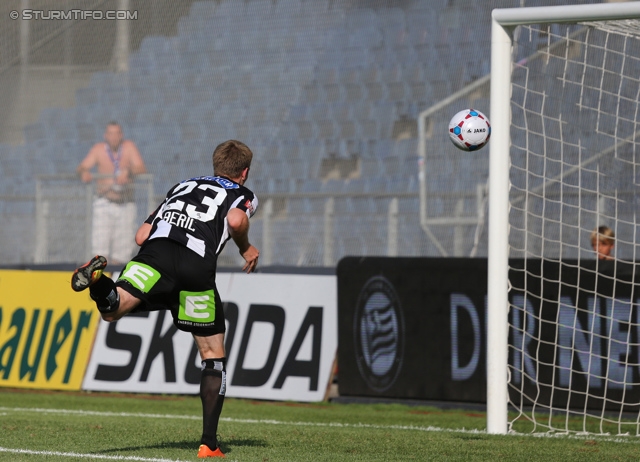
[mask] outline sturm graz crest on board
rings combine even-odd
[[[399,299],[391,283],[385,277],[377,276],[368,280],[361,290],[356,307],[354,323],[354,334],[356,358],[361,375],[370,387],[379,392],[385,391],[394,383],[401,368],[404,349],[404,323]]]

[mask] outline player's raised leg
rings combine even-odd
[[[110,278],[104,275],[103,272],[107,265],[107,259],[103,256],[97,255],[88,262],[76,269],[72,275],[71,286],[74,291],[79,292],[89,288],[90,292],[90,296],[96,303],[98,309],[101,313],[103,319],[110,322],[119,319],[129,312],[139,304],[140,300],[122,289],[116,287],[115,282]]]
[[[109,278],[102,274],[107,265],[107,259],[103,256],[97,255],[88,262],[75,270],[72,277],[71,285],[74,291],[79,292],[89,288],[91,297],[96,303],[98,310],[102,313],[110,313],[118,310],[120,302],[120,298],[114,282]]]
[[[72,289],[77,292],[82,291],[94,284],[102,275],[103,270],[107,267],[107,259],[103,256],[97,255],[88,262],[76,269],[73,274],[71,282]]]

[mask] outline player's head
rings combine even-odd
[[[597,258],[603,260],[609,260],[613,258],[611,254],[615,243],[615,234],[613,230],[606,226],[600,226],[592,231],[591,236],[591,243],[592,247],[597,254]]]
[[[242,142],[235,140],[229,140],[222,143],[216,147],[213,153],[213,163],[214,175],[223,176],[227,177],[242,184],[246,181],[251,164],[253,155],[251,150]]]
[[[122,129],[119,123],[115,121],[110,121],[107,125],[105,129],[104,138],[110,148],[114,150],[118,148],[122,142],[123,138],[123,134]]]

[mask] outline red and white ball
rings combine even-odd
[[[489,120],[482,112],[472,109],[465,109],[455,114],[450,121],[449,126],[449,132],[450,138],[454,145],[458,148],[465,151],[473,151],[481,149],[489,140],[491,133],[491,128]]]

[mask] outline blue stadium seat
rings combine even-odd
[[[379,25],[381,29],[383,37],[383,43],[386,49],[395,49],[409,46],[409,40],[404,11],[400,8],[388,8],[390,9],[381,10],[378,17]]]
[[[386,158],[393,155],[394,144],[393,140],[387,138],[383,139],[376,140],[374,147],[373,145],[374,153],[375,157],[382,159]]]
[[[307,159],[295,159],[287,162],[288,164],[289,174],[292,178],[297,179],[305,180],[311,177],[310,170],[311,166]]]
[[[395,142],[393,152],[394,156],[401,158],[409,158],[406,160],[417,161],[418,147],[418,138],[405,138],[407,139],[402,139]]]
[[[382,34],[375,24],[367,24],[362,27],[358,27],[354,30],[359,30],[357,34],[350,34],[347,42],[350,47],[359,47],[363,49],[370,49],[382,46],[383,42],[383,36]],[[353,30],[350,28],[347,30]]]
[[[376,158],[363,158],[360,162],[360,173],[363,178],[369,178],[380,174],[381,168],[379,165],[379,160]]]
[[[361,193],[366,192],[367,181],[362,178],[356,178],[354,179],[347,180],[343,190],[346,193]]]
[[[216,6],[214,12],[214,17],[217,19],[224,18],[222,19],[230,18],[243,18],[245,12],[243,3],[230,1],[222,1],[220,2],[215,2]]]
[[[313,212],[313,207],[311,201],[307,198],[288,198],[286,202],[287,213],[291,216],[291,218],[295,219],[301,215],[311,215]]]
[[[38,122],[25,126],[24,130],[24,137],[27,142],[35,141],[49,138],[51,136],[46,126],[41,122]]]
[[[197,18],[204,18],[209,19],[213,18],[218,11],[216,7],[216,2],[204,1],[197,1],[192,4],[191,8],[187,17],[188,19]]]
[[[297,188],[297,184],[295,179],[289,178],[269,178],[268,181],[268,193],[292,193],[296,192]]]
[[[418,3],[422,3],[425,8],[412,10],[406,14],[406,24],[410,43],[415,46],[427,44],[434,41],[434,35],[440,30],[437,23],[439,15],[436,10],[428,6],[426,2],[415,2]]]

